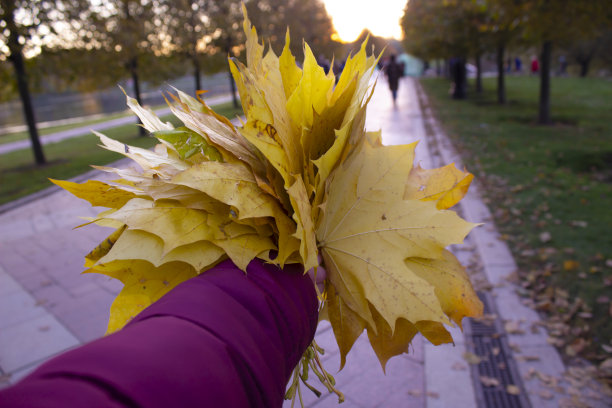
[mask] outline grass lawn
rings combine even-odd
[[[612,124],[611,115],[612,81],[590,78],[552,78],[552,115],[555,125],[542,127],[536,124],[539,81],[533,77],[508,77],[507,82],[508,103],[504,106],[496,105],[495,78],[486,78],[484,95],[471,93],[466,101],[451,100],[448,95],[449,83],[442,79],[423,79],[422,83],[439,120],[462,154],[465,164],[481,183],[496,224],[506,239],[519,264],[520,284],[537,309],[549,314],[549,321],[561,323],[549,329],[560,349],[570,356],[577,354],[598,361],[611,356],[612,320]]]
[[[103,165],[119,160],[123,156],[98,147],[99,142],[96,136],[91,134],[81,137],[74,138],[43,146],[48,163],[43,166],[35,166],[33,156],[30,148],[16,151],[1,155],[0,166],[0,205],[48,187],[52,185],[47,178],[68,179],[90,170],[90,164]],[[156,139],[152,137],[139,137],[137,125],[131,124],[109,129],[103,132],[107,136],[133,146],[150,148],[156,143]],[[234,109],[231,102],[213,107],[218,113],[232,119],[238,115],[243,114],[241,108]],[[179,121],[171,115],[161,118],[165,121],[170,121],[176,126],[180,125]]]

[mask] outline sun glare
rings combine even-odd
[[[388,38],[392,37],[397,39],[401,39],[402,33],[399,21],[402,16],[407,0],[379,0],[375,1],[367,0],[323,0],[327,11],[331,17],[339,37],[344,42],[353,42],[365,28],[369,29],[374,35]]]

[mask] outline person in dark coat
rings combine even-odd
[[[293,369],[314,337],[318,316],[318,303],[313,283],[299,265],[288,265],[283,270],[257,260],[250,262],[246,275],[228,260],[194,278],[182,283],[137,316],[120,331],[65,353],[47,362],[15,385],[0,391],[0,407],[43,407],[48,408],[63,407],[163,408],[170,407],[281,407],[286,386]]]
[[[394,104],[396,102],[399,83],[399,79],[403,76],[403,70],[400,64],[397,63],[395,55],[391,55],[388,63],[385,68],[385,73],[388,79],[389,87],[391,91]]]

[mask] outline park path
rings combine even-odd
[[[62,351],[97,338],[104,334],[110,304],[122,285],[104,276],[92,274],[81,275],[84,256],[109,233],[105,228],[90,227],[73,230],[80,223],[79,216],[92,216],[100,210],[60,189],[0,214],[0,386],[17,381],[48,358]],[[491,319],[500,330],[495,336],[511,347],[502,349],[508,358],[503,369],[514,372],[511,382],[521,394],[515,399],[520,407],[561,407],[575,384],[563,376],[565,368],[555,349],[546,343],[547,335],[543,329],[534,331],[540,317],[522,304],[513,285],[504,278],[516,270],[516,265],[507,246],[496,231],[489,211],[480,198],[476,184],[458,208],[469,221],[489,223],[472,231],[464,245],[453,250],[467,268],[477,288],[489,294]],[[490,405],[491,398],[508,397],[504,384],[483,389],[478,371],[484,364],[470,366],[463,357],[466,351],[476,352],[474,328],[467,322],[465,333],[451,328],[455,344],[434,347],[419,336],[414,340],[410,353],[389,360],[385,376],[364,334],[360,337],[348,356],[345,368],[336,375],[337,387],[346,394],[345,407],[467,407],[504,406],[497,403]],[[379,83],[369,106],[366,127],[370,130],[382,129],[384,144],[402,144],[420,140],[417,150],[417,160],[426,169],[454,162],[462,169],[460,160],[433,117],[417,81],[405,77],[401,82],[397,105],[392,104],[390,94],[383,80]],[[330,325],[324,322],[319,325],[316,339],[327,351],[323,358],[327,369],[334,374],[339,364],[339,356]],[[336,397],[327,393],[318,399],[305,389],[306,407],[337,407]],[[513,330],[506,334],[503,329],[509,321]]]
[[[124,125],[137,123],[137,118],[132,114],[127,116],[106,121],[83,126],[54,133],[40,136],[40,140],[43,145],[59,142],[68,139],[91,134],[91,130],[100,131]],[[14,151],[32,147],[30,139],[26,139],[8,143],[0,144],[0,155]],[[221,104],[231,100],[231,95],[220,95],[206,99],[209,105]],[[167,107],[156,110],[155,114],[160,117],[170,114],[170,108]],[[89,118],[83,118],[84,121]]]

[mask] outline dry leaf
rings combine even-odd
[[[506,391],[508,394],[515,395],[520,395],[521,393],[520,389],[518,386],[509,384],[511,385],[509,385],[506,386]]]
[[[571,260],[565,260],[563,263],[563,269],[567,271],[575,270],[579,268],[581,266],[580,265],[577,261]]]
[[[609,359],[604,360],[599,366],[600,369],[610,371],[612,370],[612,358],[607,358]]]
[[[452,370],[458,371],[462,371],[467,370],[468,367],[464,364],[460,362],[455,362],[451,367]]]
[[[504,328],[507,334],[525,334],[525,331],[520,328],[520,326],[519,322],[515,321],[506,321],[504,324]]]
[[[550,233],[548,232],[542,232],[539,236],[539,238],[542,243],[546,243],[550,241],[551,241],[552,237]]]
[[[478,355],[471,352],[465,352],[464,354],[463,352],[463,357],[469,364],[474,365],[480,364],[482,361],[487,360],[483,357]]]
[[[554,395],[551,391],[547,390],[540,390],[538,393],[538,394],[541,398],[546,400],[550,400],[554,398]]]
[[[480,376],[481,383],[486,387],[495,387],[500,385],[500,381],[497,379],[492,377],[486,376]]]

